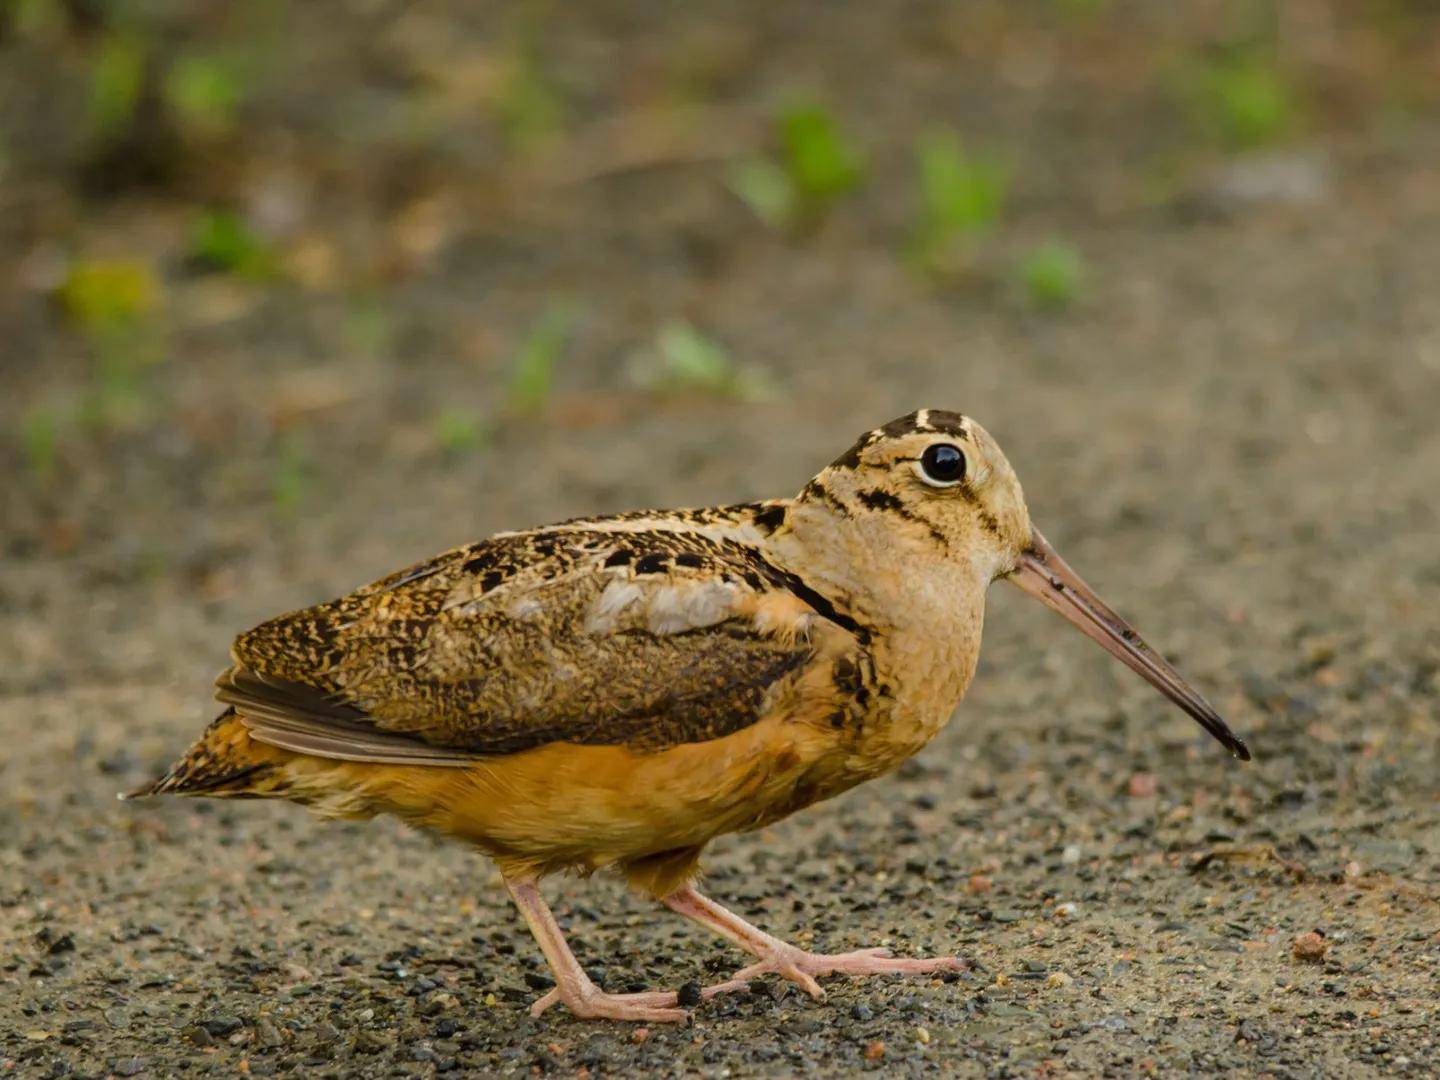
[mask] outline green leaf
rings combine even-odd
[[[236,214],[227,210],[210,210],[202,213],[196,220],[190,232],[190,254],[204,266],[256,279],[271,276],[277,269],[278,261],[271,247]]]
[[[27,469],[36,480],[45,483],[53,478],[57,461],[60,436],[59,414],[53,407],[37,406],[26,411],[22,420],[21,431],[22,452]]]
[[[1027,298],[1035,307],[1055,311],[1069,307],[1075,302],[1083,288],[1086,271],[1083,255],[1070,244],[1057,240],[1050,240],[1030,252],[1021,262],[1018,273]]]
[[[137,38],[124,33],[111,33],[101,39],[91,70],[90,101],[89,109],[91,128],[95,135],[103,138],[112,137],[127,128],[131,123],[143,88],[147,58],[145,48]]]
[[[844,138],[834,117],[820,105],[804,104],[789,109],[780,117],[779,130],[786,170],[795,189],[802,199],[822,205],[858,188],[863,176],[861,156]]]
[[[488,432],[485,423],[473,412],[448,406],[438,414],[434,423],[434,433],[437,445],[447,454],[457,455],[475,450],[485,442]]]
[[[184,126],[205,135],[215,136],[230,131],[235,125],[236,115],[242,94],[241,81],[233,65],[220,57],[204,55],[187,55],[179,58],[167,72],[165,82],[166,98]]]
[[[797,195],[789,176],[781,166],[762,158],[742,161],[734,164],[727,171],[727,186],[763,223],[778,229],[787,227],[794,222],[797,206]]]
[[[540,411],[549,400],[553,386],[554,369],[566,346],[577,318],[577,312],[570,303],[555,303],[533,325],[521,347],[511,372],[506,395],[507,407],[514,413],[532,413]]]
[[[286,518],[294,517],[301,506],[310,487],[312,468],[310,457],[302,441],[296,435],[286,434],[279,439],[272,466],[270,490],[273,505],[278,514]]]
[[[557,131],[562,127],[565,111],[565,99],[544,68],[538,48],[533,43],[523,42],[513,50],[509,59],[508,70],[496,105],[501,128],[508,142],[523,150]]]
[[[667,374],[676,382],[682,385],[715,391],[724,389],[733,379],[734,365],[728,350],[718,342],[706,336],[686,320],[671,320],[662,326],[657,336],[657,346]]]
[[[630,374],[641,387],[656,393],[698,393],[756,401],[773,397],[774,386],[764,372],[738,365],[724,345],[683,319],[673,319],[663,324],[657,332],[653,351],[638,358]]]
[[[1008,169],[995,158],[968,154],[954,131],[940,130],[923,136],[917,147],[925,227],[946,237],[983,232],[993,227],[1000,218],[1008,186]]]
[[[1277,65],[1256,50],[1247,50],[1215,61],[1201,69],[1195,83],[1193,107],[1201,123],[1215,132],[1226,145],[1238,151],[1273,145],[1294,127],[1297,105],[1293,89]]]

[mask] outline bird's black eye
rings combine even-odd
[[[965,454],[957,446],[946,443],[938,443],[930,446],[924,451],[920,460],[920,470],[922,479],[935,486],[952,486],[964,479],[966,468]]]

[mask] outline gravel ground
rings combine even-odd
[[[978,123],[998,132],[1022,115],[1023,181],[994,260],[1059,231],[1086,254],[1087,290],[1070,312],[1037,315],[1000,283],[935,289],[895,259],[894,224],[906,177],[883,166],[853,209],[797,244],[751,221],[704,162],[629,172],[516,195],[482,217],[473,191],[449,192],[457,218],[422,266],[365,295],[166,272],[171,329],[159,417],[62,444],[54,478],[39,484],[7,441],[0,590],[0,1075],[168,1075],[690,1074],[1120,1075],[1184,1071],[1280,1076],[1434,1075],[1440,1049],[1440,630],[1434,614],[1440,536],[1440,128],[1333,142],[1319,199],[1271,205],[1143,202],[1123,150],[1126,111],[1084,126],[1046,95],[1014,88],[983,64],[972,73]],[[974,969],[945,980],[832,981],[822,1004],[775,980],[697,1008],[689,1029],[644,1029],[525,1012],[547,973],[484,859],[385,822],[325,826],[287,805],[113,800],[166,765],[210,717],[209,685],[233,634],[270,614],[325,598],[441,548],[506,528],[607,509],[708,503],[790,493],[862,430],[920,405],[960,409],[980,419],[1009,451],[1037,521],[1068,559],[1218,704],[1257,755],[1240,766],[1144,685],[1012,588],[996,586],[979,677],[950,728],[902,771],[760,833],[715,844],[708,890],[777,934],[833,950],[882,943],[917,954],[957,951]],[[588,970],[609,989],[703,984],[744,958],[605,879],[550,882],[551,899]],[[436,447],[437,409],[489,409],[515,341],[555,296],[581,297],[582,314],[552,395],[537,417],[503,422],[473,451]],[[918,59],[870,99],[843,78],[863,40],[897,53],[919,47],[857,16],[844,37],[772,48],[737,76],[759,101],[790,64],[807,69],[881,128],[903,99],[922,102],[902,133],[935,114],[940,76]],[[765,403],[643,394],[624,375],[660,320],[679,312],[769,375],[777,393]],[[0,424],[17,431],[24,406],[79,385],[88,361],[51,309],[25,297],[0,309],[11,325]],[[168,210],[144,202],[86,208],[81,223],[114,244],[163,251],[176,229]],[[622,56],[652,39],[629,25],[607,28]],[[35,236],[12,228],[3,238],[18,265]],[[1079,80],[1100,102],[1130,99]]]

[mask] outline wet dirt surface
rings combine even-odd
[[[735,202],[709,162],[684,160],[496,194],[445,187],[447,228],[419,265],[364,293],[168,272],[164,401],[145,423],[68,442],[48,483],[26,473],[14,441],[6,443],[0,619],[0,1075],[690,1074],[1128,1075],[1188,1071],[1278,1076],[1432,1075],[1440,1055],[1440,521],[1440,128],[1417,120],[1402,139],[1353,131],[1329,144],[1330,184],[1320,202],[1207,211],[1147,204],[1120,132],[1149,120],[1144,96],[1106,81],[1103,62],[1053,69],[1042,92],[988,60],[949,82],[892,24],[856,15],[823,40],[756,30],[729,97],[743,131],[796,68],[868,124],[874,179],[847,210],[800,243],[772,234]],[[1241,766],[1144,685],[1003,582],[993,588],[982,668],[951,726],[902,771],[766,830],[713,845],[707,890],[781,937],[834,950],[884,943],[917,956],[954,951],[974,966],[952,978],[830,981],[823,1004],[774,979],[695,1009],[692,1027],[643,1029],[525,1012],[548,982],[542,960],[484,859],[390,823],[322,825],[291,805],[162,801],[120,805],[114,794],[162,771],[213,714],[208,691],[232,635],[271,614],[332,596],[437,550],[499,530],[595,511],[740,500],[792,492],[863,430],[921,405],[959,409],[982,420],[1010,454],[1037,522],[1071,563],[1211,697],[1256,753]],[[1034,313],[1003,284],[934,287],[894,256],[906,139],[965,100],[982,132],[1014,131],[1021,160],[1011,220],[987,259],[1060,231],[1086,255],[1086,295],[1064,314]],[[745,958],[604,878],[546,886],[582,962],[607,989],[676,987],[723,977]],[[459,454],[435,446],[434,415],[450,405],[490,413],[515,344],[555,296],[579,298],[581,314],[547,403]],[[631,360],[669,315],[682,314],[774,381],[768,402],[647,395],[626,380]],[[16,432],[26,406],[84,381],[85,349],[40,299],[11,292],[0,423]],[[85,211],[108,242],[163,252],[174,223],[142,199]],[[559,51],[596,39],[633,58],[684,30],[720,31],[698,13],[691,23],[645,30],[618,19],[557,34]],[[856,87],[844,74],[867,47],[911,57],[884,87]],[[1103,120],[1079,121],[1058,102],[1090,93]],[[38,240],[15,226],[4,237],[15,267]],[[275,492],[298,469],[298,501]]]

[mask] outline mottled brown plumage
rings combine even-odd
[[[924,409],[866,434],[792,499],[699,510],[631,513],[500,535],[432,558],[335,600],[273,619],[238,637],[216,695],[228,708],[170,773],[139,793],[288,798],[334,817],[388,814],[471,843],[497,860],[512,894],[556,973],[557,987],[535,1010],[559,1000],[581,1015],[654,1020],[683,1019],[673,994],[607,995],[592,985],[575,962],[534,885],[547,872],[618,867],[632,883],[759,957],[760,962],[706,993],[731,989],[761,971],[778,971],[819,995],[816,974],[936,971],[957,962],[896,960],[873,950],[824,958],[779,942],[694,892],[700,851],[716,835],[759,827],[893,768],[928,742],[952,714],[976,669],[986,586],[1008,575],[1137,669],[1243,757],[1244,749],[1208,706],[1060,561],[1031,526],[1018,481],[986,431],[958,414]]]

